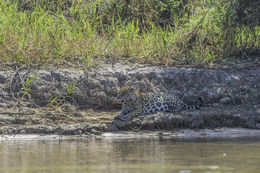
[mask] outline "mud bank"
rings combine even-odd
[[[155,66],[133,65],[132,66],[119,64],[109,65],[103,64],[89,70],[75,69],[76,68],[58,69],[53,68],[45,69],[31,69],[27,67],[14,67],[0,66],[0,134],[56,134],[60,135],[99,134],[110,131],[127,130],[170,130],[187,128],[196,129],[230,127],[239,127],[255,129],[260,129],[260,68],[222,69],[194,68],[166,68]],[[196,104],[198,96],[202,98],[204,103],[203,107],[199,110],[191,111],[185,111],[172,114],[159,112],[155,114],[147,115],[136,118],[129,122],[113,121],[114,116],[118,114],[121,105],[117,102],[116,97],[119,87],[130,85],[143,92],[150,92],[154,91],[171,93],[177,95],[189,104]]]

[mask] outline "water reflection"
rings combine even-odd
[[[226,141],[220,140],[212,141],[190,140],[192,141],[170,140],[166,140],[156,138],[152,139],[100,139],[58,140],[18,140],[0,141],[0,172],[61,172],[65,173],[78,172],[76,173],[85,172],[172,172],[185,173],[218,172],[224,173],[239,172],[258,172],[260,168],[259,162],[260,160],[260,144],[259,140],[232,140]]]

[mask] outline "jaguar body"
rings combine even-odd
[[[119,101],[123,103],[122,108],[122,109],[119,115],[115,117],[115,119],[123,121],[129,121],[135,117],[160,111],[165,112],[178,112],[184,110],[189,110],[198,109],[200,105],[188,105],[176,96],[171,94],[155,92],[153,93],[142,93],[136,90],[135,90],[131,87],[124,87],[120,89],[120,90],[117,97]]]

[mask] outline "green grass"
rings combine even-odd
[[[65,83],[67,84],[66,85],[67,89],[66,94],[57,96],[52,96],[49,101],[48,105],[51,106],[58,106],[62,104],[63,102],[68,101],[72,102],[77,106],[78,106],[76,101],[74,99],[72,95],[74,95],[72,94],[76,92],[75,91],[77,83],[78,82],[72,82],[72,80],[70,84]]]
[[[20,96],[19,100],[22,101],[25,97],[29,97],[27,98],[31,99],[31,91],[30,86],[33,81],[37,80],[37,79],[40,74],[36,74],[32,77],[27,77],[25,81],[24,80],[24,84],[22,81],[22,85],[23,85],[18,94],[19,96],[20,94]]]
[[[6,63],[15,63],[44,65],[53,64],[62,64],[66,63],[81,64],[88,66],[95,61],[110,59],[109,60],[116,61],[120,60],[143,63],[149,63],[171,65],[178,63],[198,63],[215,61],[232,56],[240,56],[241,52],[247,54],[246,50],[259,48],[259,42],[260,30],[259,23],[254,25],[246,24],[238,24],[234,22],[235,4],[230,1],[210,0],[202,2],[193,0],[188,3],[180,0],[176,1],[171,0],[161,1],[150,0],[144,1],[139,1],[131,0],[127,1],[113,0],[103,0],[91,1],[75,0],[57,1],[51,0],[47,1],[39,0],[13,0],[13,1],[0,1],[0,61]]]

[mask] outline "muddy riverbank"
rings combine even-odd
[[[132,130],[136,131],[149,130],[155,130],[198,129],[215,129],[225,127],[240,127],[254,129],[260,129],[260,68],[215,69],[203,68],[166,68],[155,66],[133,65],[127,65],[117,64],[111,65],[103,64],[89,70],[71,68],[63,69],[52,68],[38,69],[33,69],[23,66],[19,67],[13,66],[1,66],[0,71],[0,134],[46,134],[67,135],[94,134],[98,135],[104,132],[123,130]],[[204,103],[200,110],[190,111],[185,111],[173,114],[159,113],[138,117],[129,122],[114,121],[113,119],[120,111],[120,104],[115,97],[120,87],[129,85],[143,92],[152,92],[152,91],[172,93],[177,95],[189,104],[196,104],[198,96],[202,98]]]

